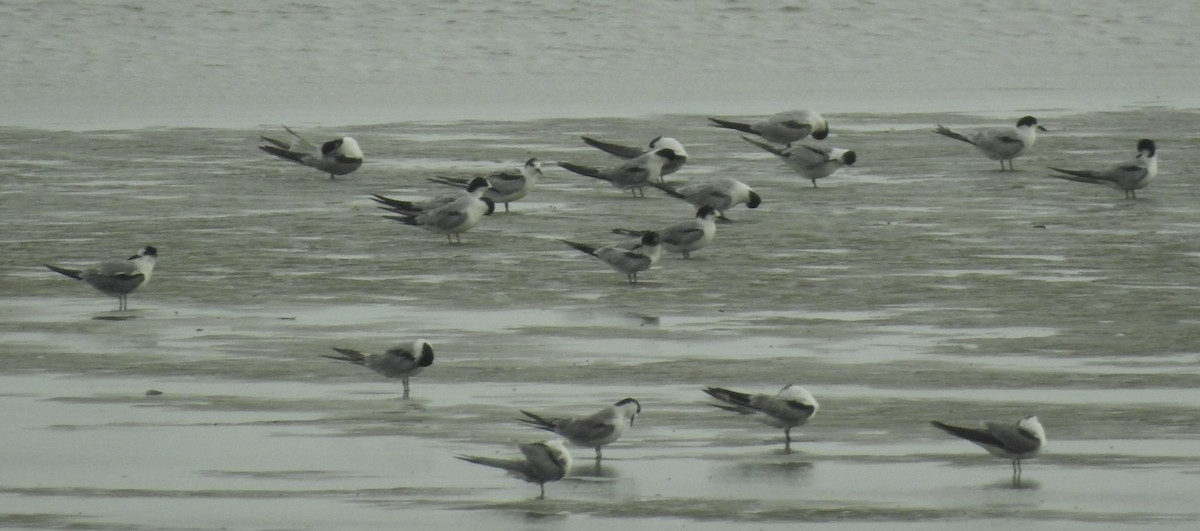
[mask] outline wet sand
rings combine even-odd
[[[7,266],[0,278],[0,371],[5,471],[0,485],[0,525],[19,528],[176,529],[349,529],[459,527],[485,521],[493,529],[668,529],[793,528],[800,522],[833,528],[960,529],[969,525],[1055,529],[1192,527],[1200,516],[1192,500],[1200,488],[1200,319],[1196,318],[1200,212],[1189,172],[1200,163],[1195,112],[1154,108],[1102,113],[1033,112],[1050,129],[1009,174],[965,145],[930,133],[934,123],[962,129],[1012,121],[1015,117],[915,114],[829,116],[834,133],[824,144],[857,150],[860,162],[811,187],[775,159],[695,116],[512,122],[403,123],[302,132],[315,139],[349,132],[361,142],[369,160],[359,172],[334,180],[258,152],[255,139],[278,130],[178,129],[72,132],[0,128],[5,170],[0,225]],[[636,285],[556,240],[609,242],[613,227],[652,228],[692,216],[692,207],[650,189],[643,200],[555,168],[551,162],[612,163],[578,141],[580,133],[635,144],[665,133],[683,140],[693,158],[672,181],[736,176],[764,196],[761,209],[731,209],[713,244],[687,260],[669,254]],[[543,437],[514,421],[518,409],[583,414],[627,396],[640,399],[645,412],[595,472],[590,449],[572,448],[578,465],[539,502],[536,487],[452,458],[455,454],[515,455],[514,443]],[[464,176],[515,166],[531,155],[546,161],[546,178],[530,197],[486,219],[453,247],[442,237],[384,220],[368,194],[416,198],[443,192],[425,177]],[[1025,464],[1021,489],[1011,489],[1009,463],[929,427],[928,420],[1015,419],[1037,413],[1050,437],[1044,455]],[[770,393],[793,381],[809,388],[822,407],[784,455],[782,432],[709,407],[701,385]],[[128,254],[149,243],[161,250],[153,281],[130,297],[130,312],[115,313],[116,302],[39,266],[48,261],[74,267]],[[1129,157],[1142,136],[1159,141],[1161,176],[1133,202],[1113,190],[1047,178],[1044,165],[1099,168]],[[438,351],[434,366],[412,380],[412,400],[402,401],[400,383],[319,357],[338,345],[373,351],[427,337]]]

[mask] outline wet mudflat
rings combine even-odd
[[[468,525],[486,518],[490,528],[775,529],[807,522],[851,528],[957,529],[974,524],[1054,529],[1193,526],[1200,483],[1200,321],[1197,317],[1200,213],[1190,171],[1200,163],[1195,111],[1134,109],[1109,113],[1035,112],[1049,129],[1010,174],[963,144],[931,134],[934,123],[964,129],[1013,121],[1014,117],[918,114],[827,116],[835,133],[822,144],[857,150],[859,162],[812,187],[775,159],[695,116],[502,122],[402,123],[303,132],[315,138],[351,133],[368,154],[362,170],[336,181],[255,150],[256,136],[277,130],[161,129],[77,132],[0,129],[5,170],[0,231],[7,266],[0,278],[0,372],[5,470],[0,486],[0,523],[9,527],[358,529]],[[553,167],[556,160],[602,165],[613,160],[577,141],[580,133],[635,144],[665,133],[685,143],[692,159],[671,181],[738,177],[763,195],[763,207],[731,209],[713,244],[690,259],[667,255],[637,285],[557,241],[610,242],[612,227],[653,228],[692,216],[692,207],[650,189],[643,200]],[[517,409],[584,414],[628,396],[640,399],[645,411],[596,471],[590,449],[574,448],[576,470],[538,502],[537,488],[452,458],[457,454],[511,455],[514,443],[544,436],[515,422]],[[471,175],[518,165],[531,155],[546,161],[544,180],[531,196],[484,220],[461,244],[383,219],[368,194],[418,198],[443,192],[426,177]],[[1043,456],[1025,463],[1022,488],[1011,489],[1009,463],[931,428],[928,420],[1015,419],[1037,413],[1050,439]],[[785,455],[782,432],[709,407],[701,385],[772,393],[789,382],[805,385],[822,405]],[[148,243],[161,250],[153,281],[130,297],[130,312],[115,313],[116,302],[40,267],[45,261],[77,266],[127,254]],[[412,382],[413,399],[402,402],[400,384],[320,357],[333,345],[376,351],[417,337],[433,341],[438,359]],[[1129,157],[1143,136],[1159,141],[1161,176],[1133,202],[1114,190],[1048,178],[1044,165],[1099,168]]]

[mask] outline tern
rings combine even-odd
[[[70,269],[48,264],[43,264],[50,270],[84,282],[106,295],[118,298],[118,312],[127,310],[127,295],[150,281],[157,258],[157,249],[151,245],[140,249],[126,260],[117,260],[107,261],[87,269]]]
[[[633,159],[643,155],[648,152],[664,148],[669,148],[675,153],[676,158],[669,160],[663,167],[659,177],[659,182],[662,182],[662,178],[679,170],[688,161],[688,155],[686,150],[680,142],[674,138],[659,136],[650,141],[647,148],[632,147],[607,142],[582,135],[582,140],[589,145],[618,157],[626,159]]]
[[[674,224],[657,230],[662,248],[669,252],[680,253],[685,259],[690,257],[690,253],[704,248],[713,240],[716,230],[715,218],[716,212],[712,206],[703,206],[698,209],[694,218],[690,220]],[[641,237],[649,231],[616,228],[611,232],[628,236]]]
[[[816,148],[800,144],[795,145],[782,150],[776,147],[743,135],[744,140],[776,156],[800,176],[811,181],[815,189],[817,185],[817,180],[831,175],[843,166],[853,165],[857,159],[855,151],[836,148]]]
[[[725,211],[739,204],[743,204],[752,209],[757,208],[762,202],[761,197],[752,188],[738,180],[730,178],[722,178],[711,181],[694,183],[678,186],[667,183],[651,183],[652,186],[675,198],[681,199],[697,207],[709,206],[718,212],[720,219],[727,219],[724,214]]]
[[[281,158],[314,168],[330,175],[331,180],[339,175],[346,175],[358,169],[363,164],[363,154],[356,140],[347,136],[325,142],[319,147],[307,141],[285,125],[285,130],[293,136],[292,142],[288,143],[264,136],[259,137],[271,145],[258,146],[261,150]]]
[[[662,148],[653,151],[649,151],[619,164],[603,168],[599,168],[579,165],[567,162],[558,162],[559,166],[574,173],[606,181],[615,187],[624,190],[630,190],[635,197],[639,194],[647,183],[659,180],[664,166],[679,157],[672,148]]]
[[[1086,170],[1070,170],[1051,167],[1049,169],[1062,173],[1062,175],[1051,175],[1057,178],[1079,182],[1105,185],[1123,191],[1126,199],[1136,199],[1136,190],[1144,188],[1154,179],[1157,173],[1156,143],[1149,139],[1141,139],[1137,145],[1138,154],[1135,158],[1115,165],[1105,170],[1096,171]]]
[[[819,409],[819,405],[813,395],[799,385],[791,384],[784,387],[775,395],[743,393],[721,388],[707,387],[703,389],[705,393],[723,403],[712,406],[746,415],[752,415],[758,420],[772,427],[785,429],[785,452],[790,452],[790,429],[806,424]]]
[[[489,187],[484,196],[496,203],[503,203],[507,214],[510,210],[509,203],[524,198],[537,183],[542,176],[541,163],[537,158],[530,158],[518,172],[504,171],[489,174],[484,177],[488,181]],[[463,178],[438,177],[427,179],[432,182],[463,188],[469,186],[470,180]]]
[[[1031,116],[1025,116],[1020,119],[1014,128],[993,128],[980,130],[964,134],[957,133],[939,124],[934,132],[938,134],[974,145],[987,158],[1000,161],[1002,172],[1004,168],[1004,161],[1009,161],[1008,170],[1013,172],[1013,164],[1012,160],[1020,156],[1035,143],[1038,131],[1047,131],[1044,127],[1038,124],[1037,119]]]
[[[456,458],[472,463],[505,470],[511,475],[532,483],[537,483],[540,487],[539,499],[545,499],[545,483],[562,479],[569,471],[572,464],[572,457],[559,438],[540,442],[518,444],[519,449],[523,455],[523,459],[506,459],[476,456],[456,456]]]
[[[660,239],[658,233],[652,231],[643,234],[639,240],[627,242],[622,242],[601,247],[564,240],[559,240],[576,249],[599,259],[617,271],[626,274],[629,284],[637,284],[637,274],[650,268],[658,261],[661,255]]]
[[[483,216],[493,214],[495,206],[493,200],[482,196],[488,188],[488,181],[482,177],[475,177],[469,185],[466,193],[449,203],[429,210],[406,210],[400,207],[392,208],[400,215],[384,217],[406,224],[419,227],[437,233],[446,235],[449,243],[461,243],[461,234],[474,227]]]
[[[829,134],[828,124],[820,114],[812,111],[799,110],[778,113],[756,123],[743,123],[714,118],[709,118],[714,127],[731,129],[759,136],[768,141],[778,144],[788,145],[803,139],[811,135],[815,140],[824,140]]]
[[[582,417],[548,417],[535,414],[525,410],[520,410],[527,418],[517,421],[560,435],[576,446],[594,448],[597,462],[602,458],[601,447],[618,440],[633,423],[635,418],[641,411],[640,403],[634,398],[626,398],[593,414]]]
[[[980,428],[973,428],[950,425],[937,421],[931,421],[932,425],[948,433],[983,447],[986,451],[995,456],[1011,460],[1013,469],[1013,484],[1019,486],[1021,470],[1021,460],[1036,457],[1046,442],[1046,435],[1043,427],[1036,416],[1028,416],[1014,424],[997,422],[984,422]]]
[[[397,345],[380,354],[365,354],[357,350],[337,347],[332,347],[340,356],[323,355],[322,357],[351,363],[365,367],[388,378],[399,378],[403,385],[403,398],[408,400],[410,393],[409,378],[420,373],[426,368],[432,365],[434,360],[434,350],[430,343],[423,339],[417,339],[410,345]]]

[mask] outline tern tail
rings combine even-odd
[[[53,271],[64,275],[77,280],[82,280],[82,271],[74,269],[70,269],[64,268],[59,267],[48,264],[44,264],[44,266]]]
[[[527,419],[516,419],[518,421],[531,426],[548,431],[554,432],[555,426],[552,422],[542,417],[530,412],[521,409],[520,412],[530,418]]]
[[[570,241],[566,240],[559,240],[564,243],[584,253],[594,256],[596,256],[596,247],[580,243]]]
[[[758,134],[751,128],[750,124],[728,121],[710,117],[709,119],[714,127],[730,129],[753,134]]]
[[[334,347],[331,348],[343,356],[332,356],[324,355],[321,357],[353,363],[359,365],[365,365],[365,355],[356,350]]]
[[[287,149],[271,145],[272,146],[259,146],[259,149],[263,150],[263,151],[281,158],[298,163],[302,163],[302,159],[304,158],[305,154],[291,151]]]
[[[578,165],[567,162],[559,162],[558,165],[563,168],[574,173],[595,178],[602,179],[601,172],[596,168]]]
[[[973,145],[976,144],[969,139],[964,136],[949,129],[939,124],[933,132],[951,138],[965,142]]]

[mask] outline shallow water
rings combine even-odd
[[[1192,2],[1145,0],[1134,9],[1122,0],[1031,1],[1015,4],[976,0],[737,1],[711,0],[649,2],[633,8],[614,0],[474,2],[432,0],[336,2],[181,0],[167,4],[145,0],[36,2],[0,0],[0,48],[0,93],[15,104],[0,106],[0,124],[78,129],[160,126],[246,127],[281,123],[304,126],[473,119],[506,120],[563,117],[643,116],[661,113],[768,114],[793,107],[835,112],[967,111],[1008,118],[1036,108],[1102,110],[1133,105],[1200,106],[1195,87],[1200,80],[1195,54],[1200,9]]]
[[[1010,175],[966,146],[930,133],[934,123],[965,127],[993,122],[988,117],[952,114],[831,114],[834,132],[826,144],[858,150],[860,162],[813,186],[700,116],[349,126],[369,154],[362,170],[337,180],[267,157],[253,148],[261,129],[169,129],[75,132],[0,128],[0,156],[7,160],[0,237],[8,266],[0,276],[0,395],[6,470],[0,485],[0,525],[25,528],[178,529],[255,528],[300,529],[462,526],[486,518],[495,529],[665,529],[794,528],[799,522],[833,528],[957,529],[967,525],[1053,529],[1192,527],[1199,516],[1192,499],[1200,487],[1200,339],[1196,297],[1200,252],[1192,237],[1200,221],[1187,169],[1200,163],[1195,111],[1150,108],[1106,113],[1037,113],[1050,129]],[[608,163],[605,154],[579,149],[579,132],[633,144],[666,133],[683,140],[693,157],[674,180],[737,176],[764,196],[762,208],[731,210],[713,245],[687,259],[668,255],[636,285],[555,240],[612,241],[611,227],[653,227],[691,216],[691,207],[652,191],[640,200],[552,167],[551,160]],[[454,459],[454,454],[515,455],[514,443],[543,436],[514,422],[517,409],[582,414],[627,396],[639,398],[645,411],[595,473],[588,449],[573,449],[577,468],[538,502],[532,486]],[[470,174],[517,165],[531,155],[547,161],[544,185],[464,235],[463,245],[383,219],[367,196],[372,193],[418,198],[443,192],[425,177]],[[806,385],[822,406],[785,455],[781,432],[711,408],[698,388],[709,384],[769,393],[790,382]],[[929,420],[1014,419],[1039,414],[1051,440],[1043,456],[1025,463],[1023,489],[1011,489],[1009,464],[927,426]],[[128,254],[148,243],[161,249],[154,280],[130,297],[130,312],[117,314],[114,301],[40,267],[45,261],[77,266]],[[1047,178],[1043,165],[1094,167],[1124,159],[1142,135],[1160,141],[1161,177],[1131,202],[1113,190]],[[423,336],[438,348],[434,366],[412,380],[413,399],[401,401],[399,384],[320,357],[333,345],[375,350]]]

